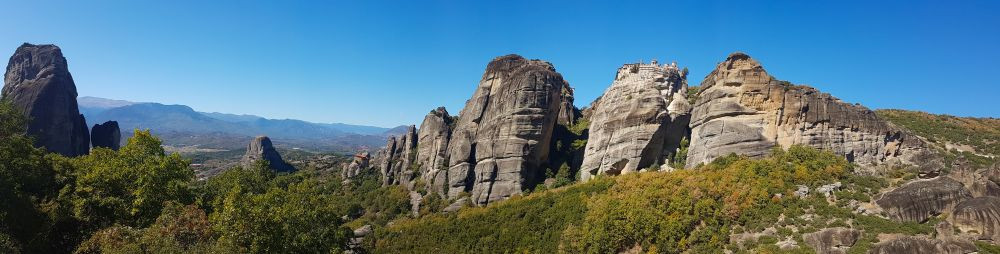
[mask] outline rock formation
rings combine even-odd
[[[424,181],[435,194],[442,196],[446,196],[446,184],[448,160],[447,154],[448,144],[451,134],[452,118],[444,107],[439,107],[427,114],[420,126],[417,142],[417,162],[420,167],[420,173]]]
[[[891,162],[911,163],[909,159],[925,149],[923,142],[898,128],[878,118],[873,111],[858,105],[845,103],[830,95],[806,86],[796,86],[776,79],[769,75],[757,61],[742,53],[733,53],[702,81],[691,119],[692,136],[687,162],[688,166],[711,162],[715,158],[732,153],[748,155],[752,157],[764,156],[775,145],[787,147],[796,143],[832,151],[866,168]]]
[[[872,246],[867,253],[878,254],[896,254],[900,253],[917,254],[962,254],[975,252],[977,248],[971,241],[953,238],[943,239],[933,239],[923,236],[887,235],[879,242]]]
[[[913,221],[920,222],[924,221],[932,216],[946,212],[950,212],[957,204],[972,197],[969,191],[959,182],[947,177],[939,177],[933,179],[912,181],[882,195],[876,202],[886,213],[891,218],[898,221]]]
[[[121,134],[117,121],[108,121],[101,124],[95,124],[91,130],[91,143],[93,147],[102,147],[111,149],[116,151],[120,148]]]
[[[352,160],[349,164],[345,165],[341,173],[342,179],[348,180],[360,174],[362,170],[368,169],[370,160],[370,156],[369,152],[366,151],[355,154],[352,158]]]
[[[995,197],[990,196],[986,197],[980,197],[967,200],[957,205],[951,217],[957,227],[963,232],[975,232],[980,235],[978,238],[984,240],[1000,241],[1000,197]]]
[[[406,132],[399,137],[392,136],[388,139],[386,147],[377,154],[380,172],[382,173],[382,179],[383,185],[404,184],[410,187],[414,173],[412,166],[416,158],[417,148],[417,140],[416,127],[412,125],[407,127]]]
[[[686,75],[675,64],[661,65],[654,61],[650,64],[638,63],[625,65],[619,68],[613,83],[593,105],[590,114],[589,140],[586,146],[581,173],[582,180],[586,180],[598,174],[618,175],[622,173],[633,172],[652,166],[669,164],[682,139],[686,136],[690,110],[690,106],[685,98],[687,91]]]
[[[30,117],[27,133],[35,137],[35,145],[66,156],[77,156],[87,154],[90,148],[90,139],[86,123],[78,108],[76,87],[60,48],[54,45],[34,45],[26,43],[18,48],[9,60],[4,78],[4,86],[0,95],[3,99],[8,100]]]
[[[292,166],[286,163],[278,152],[274,147],[270,139],[266,136],[258,136],[248,144],[246,152],[241,162],[244,168],[249,168],[253,166],[253,164],[260,160],[263,160],[267,162],[270,168],[278,172],[290,172],[295,170]]]
[[[804,234],[802,237],[806,244],[815,249],[817,253],[824,254],[842,254],[852,247],[861,235],[860,231],[854,229],[839,227],[834,228],[826,228],[816,232]]]
[[[496,58],[489,63],[478,87],[461,112],[448,146],[449,164],[447,176],[449,197],[453,198],[464,192],[470,192],[472,203],[480,205],[507,198],[537,184],[543,177],[542,167],[547,160],[554,126],[559,116],[564,92],[568,90],[568,84],[549,62],[538,60],[529,60],[517,55],[508,55]]]

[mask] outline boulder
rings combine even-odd
[[[655,61],[649,64],[642,63],[626,64],[618,69],[617,74],[612,84],[593,105],[590,114],[589,138],[586,147],[581,172],[581,180],[587,180],[599,174],[615,175],[637,171],[649,167],[657,167],[671,163],[681,141],[687,134],[687,127],[690,114],[690,105],[685,97],[687,92],[686,74],[679,69],[676,64],[660,65]]]
[[[923,236],[893,235],[880,235],[880,241],[872,246],[867,253],[876,254],[896,254],[900,253],[917,254],[959,254],[974,253],[979,249],[970,241],[956,238],[938,239],[934,239]]]
[[[292,166],[284,161],[279,153],[274,147],[270,139],[266,136],[258,136],[249,143],[245,155],[241,161],[244,168],[249,168],[253,166],[253,164],[260,160],[266,161],[270,168],[278,172],[290,172],[296,170]]]
[[[0,93],[0,97],[11,102],[17,108],[26,114],[31,119],[28,124],[27,133],[35,138],[35,145],[66,156],[76,156],[88,154],[90,147],[90,139],[86,122],[78,107],[76,87],[60,48],[54,45],[34,45],[26,43],[18,47],[9,60],[4,78],[4,85]]]
[[[803,239],[806,244],[816,250],[817,253],[824,254],[843,254],[854,245],[861,235],[860,231],[853,229],[840,227],[822,229],[816,232],[804,234]]]
[[[543,164],[547,163],[552,134],[562,106],[562,95],[569,85],[549,62],[538,60],[529,60],[517,55],[508,55],[493,59],[488,65],[478,87],[461,112],[448,146],[449,166],[447,174],[448,196],[453,199],[463,192],[470,192],[473,204],[485,205],[491,202],[505,199],[537,184],[544,178]]]
[[[957,204],[970,198],[971,195],[960,182],[947,177],[939,177],[932,179],[924,179],[912,181],[882,195],[876,202],[890,218],[899,221],[911,221],[922,222],[933,216],[951,211]]]
[[[956,206],[951,218],[960,231],[967,233],[974,232],[979,235],[979,240],[990,240],[995,242],[1000,241],[1000,197],[987,196],[983,197],[973,198],[960,203]]]
[[[117,151],[120,147],[121,135],[118,123],[117,121],[108,121],[101,124],[95,124],[91,129],[91,143],[93,147],[102,147],[111,149]]]
[[[910,161],[917,153],[927,150],[924,142],[876,116],[874,112],[860,105],[846,103],[828,94],[806,86],[794,85],[771,77],[757,61],[742,53],[733,53],[702,81],[692,113],[690,124],[692,131],[687,163],[689,167],[710,162],[718,157],[732,153],[758,157],[766,155],[773,146],[787,147],[797,144],[828,150],[840,155],[868,170],[889,163],[915,164]]]
[[[430,192],[441,196],[446,196],[446,178],[448,161],[447,156],[448,143],[451,135],[452,118],[444,107],[438,107],[426,115],[420,126],[417,141],[417,156],[416,160],[420,167],[421,175],[423,179],[428,185]]]

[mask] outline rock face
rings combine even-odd
[[[675,64],[661,65],[654,61],[649,64],[640,63],[626,64],[618,69],[614,82],[592,106],[593,110],[590,114],[589,140],[586,146],[581,173],[582,181],[599,174],[616,175],[635,171],[655,165],[665,165],[669,164],[682,138],[686,136],[690,110],[690,106],[685,98],[687,91],[686,75]]]
[[[390,137],[385,148],[379,152],[377,157],[382,178],[383,185],[404,184],[409,184],[414,173],[411,166],[416,158],[417,141],[416,126],[410,125],[401,137]]]
[[[835,228],[827,228],[816,232],[804,234],[802,237],[806,244],[815,249],[817,253],[824,254],[841,254],[846,253],[849,248],[853,246],[861,235],[860,231],[848,228],[839,227]]]
[[[250,168],[257,160],[263,160],[268,162],[270,168],[278,172],[290,172],[295,170],[292,166],[286,163],[274,147],[270,139],[265,136],[258,136],[248,144],[246,152],[242,160],[242,164],[244,168]]]
[[[884,194],[876,202],[886,213],[891,218],[898,221],[912,221],[921,222],[935,215],[951,211],[956,205],[965,200],[971,198],[969,191],[959,182],[947,177],[939,177],[934,179],[913,181],[905,184],[896,189]]]
[[[473,204],[484,205],[490,202],[505,199],[537,184],[543,176],[542,164],[547,161],[553,130],[562,108],[563,96],[569,85],[549,62],[538,60],[529,60],[517,55],[508,55],[496,58],[489,63],[478,87],[461,112],[448,146],[449,166],[447,174],[448,196],[453,198],[464,192],[470,192]]]
[[[874,245],[868,252],[874,254],[896,254],[900,253],[919,254],[957,254],[974,253],[978,248],[970,241],[952,238],[948,239],[932,239],[921,236],[913,236],[891,235]]]
[[[89,153],[89,135],[84,117],[80,114],[76,98],[77,91],[66,61],[61,52],[60,48],[54,45],[34,45],[25,43],[18,48],[9,60],[4,78],[4,85],[0,97],[9,100],[18,108],[28,115],[31,119],[27,130],[28,134],[35,137],[35,145],[66,156],[77,156]]]
[[[980,197],[967,200],[957,205],[953,213],[952,218],[956,226],[963,232],[976,232],[980,235],[979,239],[996,241],[1000,240],[1000,197],[990,197]]]
[[[108,121],[101,124],[95,124],[91,130],[91,143],[93,147],[102,147],[111,149],[116,151],[120,148],[121,134],[117,121]]]
[[[361,171],[369,168],[370,156],[369,152],[365,151],[364,152],[360,152],[354,155],[352,161],[344,167],[341,173],[342,178],[346,180],[354,177],[361,173]]]
[[[451,134],[452,118],[444,107],[439,107],[426,115],[420,127],[417,140],[417,162],[420,166],[421,175],[433,193],[442,196],[446,196],[447,174],[448,158],[447,154],[448,144]]]
[[[769,75],[757,61],[742,53],[733,53],[702,81],[691,119],[692,136],[687,162],[688,166],[711,162],[715,158],[732,153],[748,155],[752,157],[764,156],[775,145],[787,147],[795,143],[832,151],[866,168],[891,162],[899,162],[913,164],[909,160],[917,153],[925,150],[923,142],[877,117],[874,112],[862,106],[845,103],[830,95],[809,87],[792,85],[776,79]]]

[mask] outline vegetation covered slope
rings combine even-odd
[[[880,117],[905,128],[945,149],[949,154],[967,159],[978,165],[989,165],[997,162],[1000,155],[1000,119],[990,118],[959,117],[947,115],[939,115],[916,111],[898,110],[877,110],[876,112]]]
[[[119,151],[95,147],[89,155],[73,158],[63,157],[32,146],[32,138],[25,134],[25,116],[8,103],[0,102],[0,200],[5,200],[0,205],[0,253],[324,253],[338,253],[348,248],[348,241],[352,234],[347,224],[383,224],[409,213],[407,192],[399,187],[382,187],[371,173],[347,184],[335,174],[305,167],[294,174],[275,174],[264,163],[248,168],[234,168],[206,181],[196,181],[188,161],[176,154],[166,155],[160,140],[146,131],[136,131]]]
[[[374,253],[469,253],[532,252],[605,253],[632,250],[673,253],[689,250],[699,253],[718,253],[725,249],[736,251],[779,251],[773,243],[787,239],[797,240],[797,248],[782,251],[810,253],[814,251],[802,243],[801,235],[824,228],[851,224],[865,232],[857,248],[865,250],[879,233],[929,233],[933,229],[928,225],[899,223],[876,217],[852,213],[850,203],[869,202],[869,195],[886,186],[886,182],[874,177],[862,177],[851,174],[851,166],[843,159],[827,152],[796,146],[786,151],[776,150],[767,159],[755,160],[733,154],[697,169],[668,172],[651,172],[601,178],[589,182],[509,200],[490,207],[465,209],[456,214],[434,215],[397,222],[380,232]],[[839,181],[846,184],[831,198],[815,193],[799,198],[793,194],[798,185],[814,187]],[[730,241],[730,235],[761,232],[770,227],[775,227],[777,232],[743,242]]]

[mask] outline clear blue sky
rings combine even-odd
[[[662,62],[676,61],[691,70],[689,83],[694,85],[731,51],[743,51],[760,60],[773,76],[796,83],[809,84],[849,102],[858,102],[873,108],[900,108],[967,116],[1000,116],[1000,67],[1000,1],[723,1],[606,1],[259,1],[8,1],[0,18],[0,51],[10,55],[21,42],[58,44],[67,55],[80,95],[187,105],[201,111],[253,114],[269,117],[388,126],[418,123],[431,108],[445,106],[456,115],[473,92],[489,59],[510,53],[551,61],[576,90],[577,106],[586,106],[610,84],[617,67],[624,63],[656,58]]]

